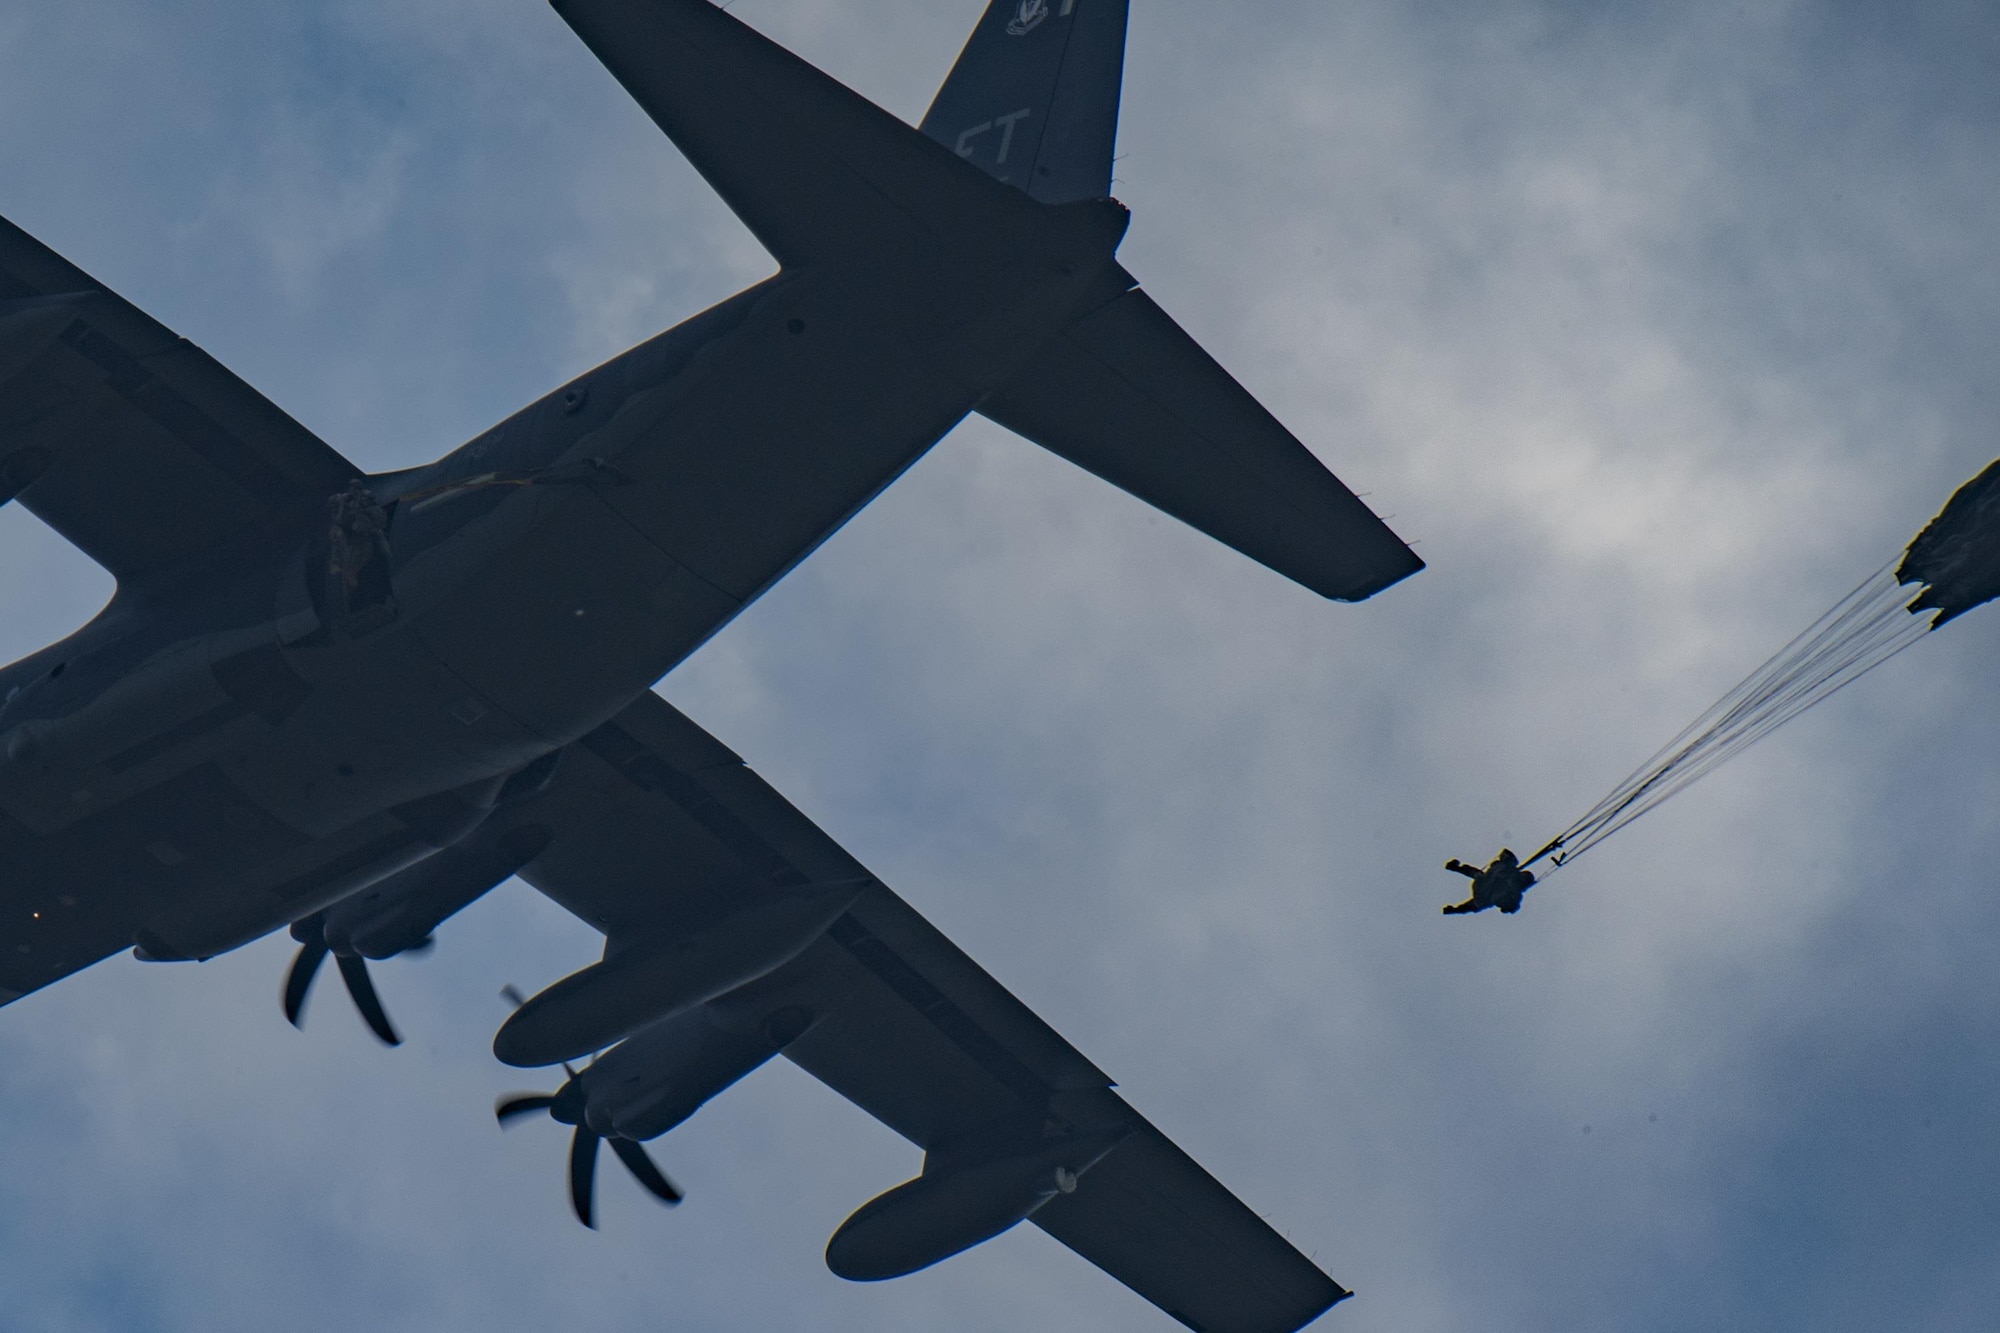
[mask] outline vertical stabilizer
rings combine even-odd
[[[1109,196],[1129,0],[992,0],[922,123],[921,130],[993,176],[1048,204]]]

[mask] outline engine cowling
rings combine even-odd
[[[767,1062],[811,1026],[815,1016],[798,1006],[785,1006],[757,1020],[719,1012],[715,1005],[704,1005],[647,1026],[602,1056],[585,1071],[585,1124],[598,1133],[642,1142],[678,1127],[708,1101]]]
[[[710,927],[627,948],[552,985],[523,1004],[496,1035],[492,1049],[499,1061],[517,1067],[535,1067],[575,1059],[615,1043],[650,1023],[681,1013],[771,972],[804,951],[849,907],[868,880],[768,894]]]
[[[829,1240],[825,1257],[829,1270],[850,1281],[879,1281],[914,1273],[1005,1232],[1058,1195],[1077,1190],[1080,1178],[1130,1132],[1128,1127],[1119,1127],[1040,1145],[1011,1155],[934,1170],[927,1161],[926,1173],[871,1200],[850,1216]]]
[[[477,830],[467,838],[343,900],[327,911],[323,929],[325,942],[336,953],[354,953],[370,959],[386,959],[425,943],[438,925],[531,862],[551,841],[550,829],[537,823]]]

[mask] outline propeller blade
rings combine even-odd
[[[594,1229],[593,1197],[595,1168],[599,1139],[597,1134],[580,1125],[573,1136],[569,1165],[571,1197],[576,1216],[588,1228]]]
[[[512,1009],[520,1009],[526,1002],[526,998],[519,989],[509,982],[501,987],[500,996]]]
[[[391,1023],[374,988],[365,960],[358,956],[341,954],[336,959],[339,970],[357,1008],[369,1027],[381,1041],[390,1046],[398,1046],[402,1040]]]
[[[328,946],[316,933],[304,941],[288,972],[283,994],[283,1009],[288,1020],[294,1027],[302,1027],[302,1015],[305,1002],[316,973],[328,952]]]
[[[685,1196],[656,1166],[638,1142],[620,1137],[612,1137],[609,1142],[616,1155],[643,1187],[669,1206],[678,1204]]]
[[[511,1097],[502,1099],[496,1103],[495,1110],[496,1119],[503,1127],[520,1116],[549,1109],[555,1098],[549,1094],[518,1094]]]

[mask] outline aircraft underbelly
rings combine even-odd
[[[597,727],[685,657],[879,493],[1079,311],[1125,290],[1107,261],[1071,262],[1084,252],[1052,231],[1047,251],[973,262],[963,253],[911,257],[902,272],[799,273],[772,285],[748,315],[661,382],[640,388],[568,453],[593,471],[580,484],[530,486],[396,569],[392,598],[358,618],[318,628],[295,594],[284,602],[242,681],[177,733],[141,746],[112,802],[84,781],[87,803],[58,783],[25,804],[0,799],[0,911],[0,990],[28,991],[139,940],[151,954],[203,956],[242,944],[424,855],[440,838],[407,808],[502,776]]]
[[[33,989],[131,943],[144,917],[201,896],[214,887],[217,873],[229,879],[250,861],[280,856],[308,840],[263,814],[212,763],[205,763],[74,824],[53,837],[36,835],[12,820],[0,821],[0,843],[8,868],[0,894],[0,986],[19,992]]]
[[[604,456],[629,483],[598,492],[604,504],[696,577],[742,605],[763,591],[905,469],[970,410],[979,389],[952,369],[949,339],[927,347],[898,322],[857,299],[853,285],[829,280],[789,284],[779,291],[708,361],[652,403],[636,403]]]
[[[392,806],[518,769],[552,747],[530,727],[489,698],[433,653],[414,625],[397,622],[353,642],[334,641],[287,650],[286,660],[312,691],[299,706],[251,746],[232,757],[228,772],[262,808],[292,827],[321,839]]]
[[[578,488],[527,493],[508,506],[528,511],[533,522],[509,542],[488,552],[474,573],[459,582],[430,567],[451,561],[450,549],[415,564],[401,576],[411,601],[425,603],[412,613],[412,630],[432,653],[482,698],[535,733],[545,751],[573,740],[621,708],[735,612],[738,604],[686,570],[605,506],[600,490]]]
[[[396,808],[513,772],[552,746],[448,669],[410,627],[393,622],[359,638],[319,635],[287,650],[268,639],[245,649],[245,632],[177,646],[123,683],[123,690],[47,726],[31,762],[8,764],[0,774],[0,991],[26,992],[148,938],[159,955],[206,956],[254,939],[428,853],[441,834]]]
[[[306,839],[261,811],[215,764],[205,764],[53,839],[40,840],[31,858],[11,856],[0,889],[0,1003],[51,983],[138,943],[160,959],[207,957],[247,943],[431,852],[418,835],[389,813],[375,814],[327,839]],[[19,851],[18,829],[0,828],[0,841]]]
[[[944,328],[930,305],[887,306],[854,276],[812,275],[777,284],[749,317],[667,382],[641,390],[570,452],[605,466],[605,481],[591,486],[527,488],[453,540],[417,556],[398,576],[398,592],[423,640],[455,673],[553,745],[573,740],[607,719],[699,646],[884,488],[967,413],[987,386],[980,370],[1003,361],[990,346],[1033,348],[1011,325],[965,320]],[[1004,309],[1026,308],[1030,322],[1053,322],[1064,302],[1030,286],[1006,293]]]

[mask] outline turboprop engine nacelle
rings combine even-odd
[[[728,1000],[695,1008],[648,1026],[615,1047],[589,1067],[583,1080],[586,1089],[585,1122],[592,1130],[606,1136],[645,1141],[668,1132],[692,1116],[702,1105],[770,1060],[811,1026],[815,1016],[799,1006],[785,1006],[761,1017],[727,1012]]]
[[[322,938],[335,954],[356,954],[369,959],[386,959],[424,944],[438,925],[528,864],[548,846],[552,835],[546,826],[533,824],[477,830],[461,841],[341,901],[327,911]]]
[[[552,985],[523,1004],[496,1035],[492,1049],[499,1061],[517,1067],[535,1067],[575,1059],[619,1041],[646,1025],[692,1008],[771,972],[804,951],[840,916],[870,881],[865,880],[758,894],[756,900],[714,925],[657,942],[635,944]]]
[[[828,1241],[825,1259],[833,1274],[852,1281],[879,1281],[919,1271],[998,1235],[1022,1221],[1059,1194],[1073,1193],[1084,1173],[1110,1152],[1130,1131],[1128,1126],[1117,1127],[1041,1145],[1013,1155],[933,1170],[927,1160],[925,1174],[871,1200],[850,1216]]]

